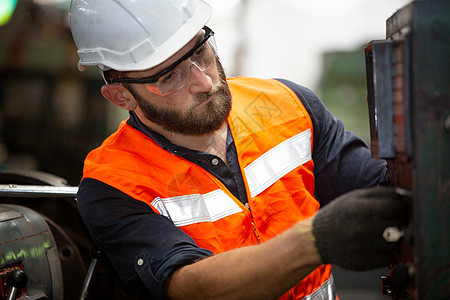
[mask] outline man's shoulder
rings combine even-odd
[[[296,94],[299,99],[303,101],[316,101],[319,99],[312,90],[304,86],[287,79],[279,78],[271,78],[269,79],[253,77],[241,76],[233,77],[227,78],[227,83],[233,86],[237,85],[245,85],[250,86],[257,85],[255,86],[273,84],[287,88]]]

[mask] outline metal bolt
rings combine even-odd
[[[383,238],[388,242],[396,242],[404,235],[402,231],[401,231],[396,227],[387,227],[383,233]]]
[[[141,266],[144,264],[144,260],[142,259],[138,259],[137,263],[140,267]]]

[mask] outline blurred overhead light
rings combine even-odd
[[[5,25],[10,19],[14,11],[17,4],[17,0],[0,0],[0,26]]]

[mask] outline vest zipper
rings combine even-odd
[[[289,300],[293,300],[294,298],[294,296],[291,288],[288,292],[288,298]]]
[[[252,212],[250,208],[248,201],[245,205],[245,206],[248,210],[250,214],[250,220],[252,227],[253,232],[257,240],[257,243],[260,244],[261,242],[259,233],[253,221],[253,217]]]
[[[259,232],[257,230],[255,225],[253,221],[253,217],[250,218],[252,218],[251,220],[252,228],[258,243],[259,244],[261,243],[260,238]]]

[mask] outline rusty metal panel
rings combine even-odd
[[[395,154],[394,147],[393,124],[392,121],[393,117],[392,70],[392,41],[376,41],[365,47],[366,69],[366,73],[368,86],[367,97],[368,101],[371,143],[371,150],[374,157],[381,158],[394,158]]]
[[[444,126],[446,119],[450,118],[450,14],[450,1],[419,1],[414,3],[412,7],[411,38],[411,98],[413,146],[414,150],[413,191],[414,256],[416,265],[416,282],[419,299],[448,299],[450,295],[450,164],[450,138],[448,130]]]
[[[411,210],[410,234],[405,241],[405,246],[396,263],[391,269],[390,287],[386,289],[394,299],[450,299],[450,118],[450,1],[437,0],[414,1],[394,14],[386,23],[386,42],[392,44],[392,56],[391,67],[393,117],[392,125],[394,157],[390,158],[386,156],[393,186],[401,187],[409,191],[412,196],[408,200]],[[381,151],[380,145],[375,143],[375,151]],[[375,76],[387,76],[382,71]],[[369,90],[371,82],[367,81]]]

